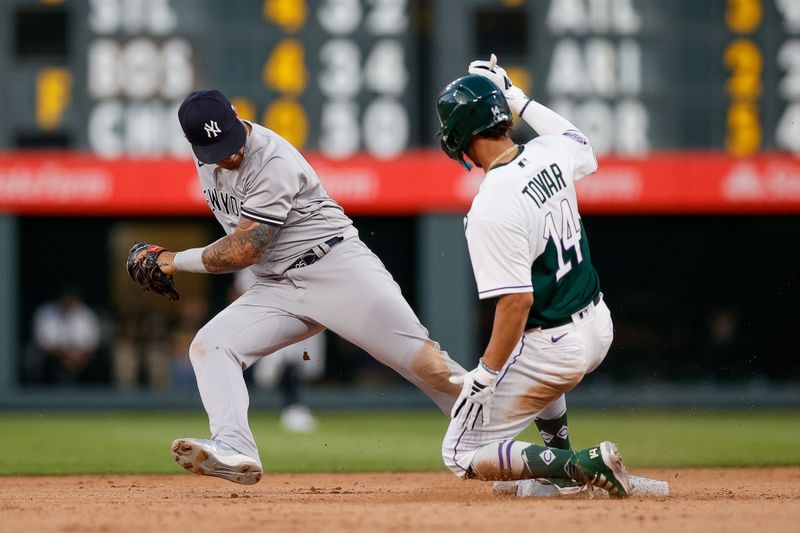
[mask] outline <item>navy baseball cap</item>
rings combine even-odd
[[[231,103],[222,93],[216,90],[204,90],[191,93],[183,102],[178,111],[178,118],[185,136],[192,146],[193,151],[200,162],[208,164],[216,163],[225,159],[238,151],[246,144],[246,130],[238,119]]]

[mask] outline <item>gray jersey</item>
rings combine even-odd
[[[233,171],[195,161],[204,196],[212,212],[227,234],[232,234],[242,217],[281,228],[260,262],[251,268],[256,276],[271,277],[282,274],[294,260],[311,248],[336,235],[350,236],[358,234],[341,207],[329,197],[314,170],[297,150],[276,133],[255,123],[247,123],[253,126],[245,145],[245,157],[240,167]]]

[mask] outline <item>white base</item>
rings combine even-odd
[[[632,487],[631,492],[632,495],[664,496],[663,497],[669,496],[669,487],[667,481],[662,481],[644,477],[634,476],[629,476]]]
[[[594,490],[589,486],[561,488],[541,480],[531,479],[513,481],[498,481],[494,483],[492,491],[496,494],[521,497],[557,497],[566,496],[574,498],[592,498],[596,495],[601,494],[606,495],[605,491],[598,489]],[[631,495],[656,496],[664,497],[669,496],[668,482],[637,476],[630,476],[631,486]]]

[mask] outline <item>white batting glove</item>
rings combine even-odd
[[[449,378],[450,383],[462,385],[462,390],[451,411],[451,418],[456,420],[457,425],[471,430],[475,428],[478,418],[482,417],[482,426],[487,426],[490,421],[491,403],[498,375],[488,371],[480,365],[471,371],[461,375],[454,375]]]
[[[513,85],[513,84],[505,70],[497,64],[497,59],[496,55],[492,53],[489,61],[476,60],[470,63],[468,71],[471,74],[479,75],[492,81],[503,93],[511,109],[519,114],[529,99],[521,89]]]

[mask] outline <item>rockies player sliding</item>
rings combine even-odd
[[[229,101],[218,90],[192,92],[181,105],[178,113],[180,124],[193,149],[200,184],[209,207],[228,235],[205,247],[158,254],[158,265],[163,272],[228,273],[249,267],[258,279],[245,293],[200,329],[190,346],[190,357],[201,397],[210,422],[211,439],[180,438],[172,443],[173,458],[182,466],[196,473],[220,477],[242,484],[256,483],[262,476],[262,464],[247,418],[249,398],[242,371],[264,356],[328,328],[391,367],[427,394],[447,414],[461,389],[447,380],[450,375],[465,373],[429,337],[383,264],[359,239],[357,231],[340,206],[328,196],[312,166],[285,139],[262,126],[239,119]]]
[[[598,169],[591,143],[573,124],[546,107],[530,99],[511,82],[492,54],[491,61],[476,61],[470,64],[469,74],[448,84],[438,97],[437,108],[441,124],[441,146],[447,155],[469,168],[465,155],[486,174],[465,221],[465,232],[480,299],[497,298],[492,336],[476,369],[451,380],[464,385],[454,408],[442,449],[445,464],[457,475],[485,480],[551,478],[560,486],[588,484],[608,490],[612,496],[627,497],[631,486],[616,444],[608,442],[575,453],[569,448],[565,394],[603,361],[613,339],[611,315],[602,298],[598,277],[590,259],[588,240],[578,209],[575,182]],[[540,136],[521,146],[511,141],[513,108]],[[534,419],[549,447],[514,440]]]

